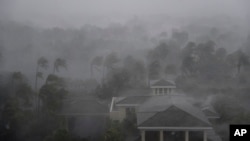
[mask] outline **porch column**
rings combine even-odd
[[[189,141],[189,131],[185,131],[185,141]]]
[[[141,130],[141,141],[145,141],[145,130]]]
[[[203,141],[207,141],[207,134],[205,130],[203,132]]]
[[[164,137],[163,130],[160,130],[160,141],[164,141]]]
[[[162,95],[165,95],[165,91],[163,90],[166,88],[162,88]]]

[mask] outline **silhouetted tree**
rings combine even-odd
[[[100,67],[103,63],[103,57],[101,56],[96,56],[91,62],[91,67],[90,65],[91,73],[91,77],[92,79],[94,74],[93,70],[94,72],[93,68],[95,67],[95,69],[99,70],[101,70],[96,67]]]
[[[67,67],[66,60],[61,58],[57,58],[54,63],[53,70],[53,74],[55,74],[55,72],[59,72],[60,68],[65,68],[66,70]]]

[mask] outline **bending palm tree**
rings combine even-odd
[[[58,58],[57,58],[54,63],[53,74],[55,74],[55,72],[59,72],[60,68],[65,68],[66,70],[67,66],[66,61],[64,59]]]
[[[42,78],[41,79],[43,78],[43,73],[39,71],[41,70],[39,70],[40,68],[47,69],[48,67],[48,60],[43,57],[42,57],[38,59],[37,64],[36,72],[35,83],[35,90],[37,93],[37,82],[38,78]]]
[[[100,70],[96,67],[100,67],[102,65],[103,61],[103,57],[101,56],[96,56],[92,61],[90,65],[91,65],[90,68],[91,74],[91,78],[93,78],[94,73],[93,70],[94,72],[93,68],[95,67],[95,69]]]
[[[36,110],[39,111],[39,102],[40,104],[39,99],[39,95],[37,94],[39,94],[37,90],[37,86],[38,78],[43,79],[43,73],[39,71],[41,70],[39,70],[40,68],[47,69],[48,67],[48,60],[43,57],[42,57],[38,59],[37,64],[36,72],[35,81],[35,92],[37,93],[36,100],[37,105],[36,106]]]

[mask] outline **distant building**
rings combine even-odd
[[[110,108],[110,118],[113,120],[123,121],[131,112],[136,114],[137,123],[137,127],[141,133],[141,141],[176,141],[174,140],[183,141],[188,141],[193,139],[191,138],[199,138],[204,141],[221,141],[220,137],[216,135],[213,129],[212,125],[210,121],[219,117],[215,110],[210,106],[203,106],[199,107],[195,106],[187,96],[175,92],[176,87],[174,82],[169,81],[162,79],[157,81],[151,82],[151,89],[152,91],[150,95],[146,95],[121,97],[113,97]]]

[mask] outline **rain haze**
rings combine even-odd
[[[250,124],[250,94],[250,2],[246,0],[107,0],[0,0],[0,140],[7,141],[130,141],[186,141],[190,140],[211,141],[229,141],[229,124]]]

